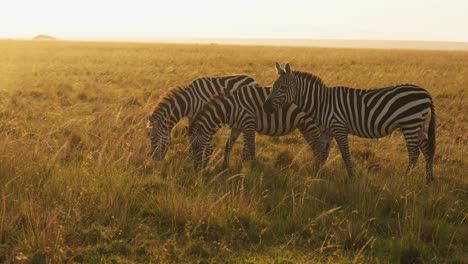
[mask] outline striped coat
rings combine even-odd
[[[232,129],[233,133],[226,146],[224,162],[223,166],[227,168],[230,153],[232,146],[241,132],[244,134],[244,141],[247,145],[248,153],[248,157],[255,165],[255,132],[265,135],[274,136],[279,136],[288,134],[298,128],[303,135],[312,150],[319,159],[322,164],[326,158],[328,151],[322,144],[320,137],[320,132],[318,128],[314,123],[312,119],[305,118],[305,113],[299,109],[297,105],[290,105],[268,114],[263,110],[263,103],[272,90],[256,85],[251,87],[242,87],[229,96],[221,96],[213,100],[204,107],[195,117],[190,126],[189,131],[191,145],[195,168],[200,170],[205,168],[212,153],[212,137],[221,126],[225,124],[229,125]]]
[[[279,77],[274,83],[273,90],[264,105],[266,110],[270,112],[290,104],[296,104],[314,120],[324,133],[324,137],[335,138],[342,155],[349,176],[353,175],[348,143],[348,134],[369,138],[376,138],[383,137],[400,128],[405,139],[409,155],[409,162],[405,175],[409,172],[415,164],[421,150],[426,160],[426,177],[428,182],[433,179],[432,171],[435,148],[436,126],[436,116],[435,109],[431,95],[424,89],[415,85],[407,84],[377,89],[366,90],[343,87],[334,87],[328,88],[318,76],[308,73],[292,71],[287,63],[285,70],[276,64]],[[427,136],[425,132],[425,124],[428,120],[429,126]]]

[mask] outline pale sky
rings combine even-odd
[[[234,1],[212,0],[152,0],[100,0],[0,0],[0,38],[31,38],[39,34],[47,34],[61,39],[98,38],[274,38],[343,39],[412,40],[447,41],[459,41],[468,42],[468,0],[282,0],[238,0]]]

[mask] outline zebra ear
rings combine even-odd
[[[275,62],[275,65],[278,75],[284,74],[285,72],[281,67],[279,63],[277,62]]]
[[[291,69],[289,64],[288,62],[285,66],[285,70],[287,74],[290,74],[291,73]]]

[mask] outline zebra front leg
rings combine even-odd
[[[251,162],[252,167],[255,167],[256,165],[256,156],[255,151],[256,153],[255,146],[255,132],[254,127],[250,127],[252,128],[248,128],[243,131],[244,135],[244,140],[248,148],[249,158]]]
[[[322,131],[321,136],[321,142],[324,153],[323,154],[323,163],[325,163],[329,156],[330,151],[331,147],[332,136],[327,133],[323,133]]]
[[[343,161],[344,161],[349,178],[353,178],[353,173],[352,164],[350,156],[348,139],[348,135],[347,130],[343,127],[338,128],[334,129],[334,137],[337,143],[341,153]]]
[[[223,166],[223,170],[228,168],[229,161],[231,152],[233,146],[237,140],[241,133],[241,130],[234,128],[231,130],[231,134],[230,137],[226,143],[224,157]]]
[[[212,144],[210,144],[204,148],[202,162],[202,170],[206,170],[207,168],[208,163],[211,157],[213,150]]]
[[[320,131],[318,127],[312,124],[306,125],[308,124],[305,124],[298,127],[305,140],[316,158],[319,162],[319,167],[323,166],[326,160],[326,155],[325,157],[326,152],[322,143]]]

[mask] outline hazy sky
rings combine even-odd
[[[198,0],[194,1],[182,0],[132,0],[74,0],[0,0],[0,38],[31,38],[38,34],[49,34],[59,38],[159,38],[163,37],[198,38],[300,38],[341,39],[425,40],[446,41],[468,41],[468,0],[301,0],[238,0],[234,1],[212,0]]]

